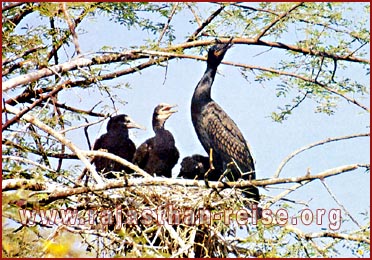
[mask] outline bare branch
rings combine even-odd
[[[324,140],[305,146],[295,151],[286,157],[280,164],[278,168],[273,177],[276,178],[278,178],[283,168],[288,162],[290,160],[295,156],[302,152],[310,149],[317,146],[332,142],[343,140],[352,139],[350,138],[365,137],[370,136],[370,133],[364,133],[360,134],[357,134],[345,136],[330,138],[328,138]]]
[[[4,66],[11,62],[12,62],[34,52],[41,49],[47,48],[46,46],[40,45],[24,51],[21,53],[12,57],[5,59],[2,62],[2,66]],[[6,74],[3,69],[3,75]]]
[[[177,9],[179,3],[175,3],[170,14],[166,23],[159,37],[158,41],[158,45],[160,45],[162,39],[167,30],[172,19]]]
[[[45,182],[33,179],[4,179],[6,180],[2,180],[2,191],[16,190],[21,189],[37,191],[47,190],[47,185]]]
[[[365,243],[370,244],[370,239],[367,237],[349,234],[345,234],[334,232],[325,231],[323,232],[305,233],[299,229],[291,225],[286,225],[285,228],[286,229],[294,233],[301,238],[307,239],[314,238],[328,237],[342,239]]]
[[[267,209],[268,208],[269,208],[274,204],[292,192],[296,190],[310,182],[311,181],[303,181],[303,182],[296,184],[279,194],[272,198],[267,202],[265,204],[263,208]]]
[[[196,30],[191,36],[189,36],[186,42],[191,42],[195,40],[200,32],[207,26],[223,11],[226,6],[225,5],[221,5],[220,8],[219,8],[208,17]]]
[[[152,178],[152,176],[148,173],[143,170],[136,165],[133,164],[125,159],[118,156],[114,154],[106,152],[100,151],[93,150],[89,151],[82,151],[80,152],[86,156],[97,156],[106,158],[112,160],[121,164],[133,170],[143,176],[143,177]]]
[[[29,115],[25,115],[24,114],[23,119],[32,124],[36,126],[45,132],[53,136],[63,144],[67,146],[73,153],[75,153],[88,169],[91,173],[93,177],[100,186],[104,183],[101,177],[97,173],[95,169],[90,163],[88,159],[82,154],[81,150],[77,147],[69,140],[64,137],[64,136],[57,132],[53,129],[34,117]],[[14,114],[19,114],[21,111],[14,107],[5,104],[5,107],[2,109]]]
[[[48,193],[50,193],[49,197],[41,200],[37,203],[49,203],[56,200],[66,198],[73,195],[83,194],[83,193],[128,187],[145,186],[162,186],[181,185],[187,187],[195,187],[208,188],[204,180],[171,179],[163,177],[147,177],[143,178],[130,178],[111,180],[100,186],[91,187],[63,188],[57,188],[54,190],[49,190]],[[326,178],[357,169],[361,167],[369,167],[369,165],[355,164],[351,165],[346,165],[324,171],[314,175],[308,175],[296,177],[275,179],[267,179],[247,181],[229,182],[219,182],[209,181],[209,188],[213,189],[234,188],[244,188],[252,186],[259,186],[263,187],[269,185],[288,183],[295,183],[307,181],[312,181],[318,179],[322,179]],[[107,156],[111,159],[116,159],[116,156],[111,157],[110,154],[98,151],[82,151],[86,154],[94,155],[99,154],[106,157]],[[38,183],[42,184],[45,182],[41,181]]]
[[[18,6],[25,4],[25,2],[12,2],[10,3],[9,3],[5,5],[2,6],[2,12],[4,12]]]
[[[286,12],[280,15],[264,28],[262,30],[256,37],[256,41],[258,41],[272,28],[281,20],[287,16],[294,10],[298,8],[300,6],[304,4],[301,2],[296,4],[292,7]]]
[[[35,165],[37,167],[42,169],[46,171],[53,172],[55,172],[56,171],[44,165],[38,163],[34,161],[24,158],[16,156],[2,155],[2,159],[5,160],[10,160],[23,162],[29,164]]]
[[[140,53],[141,49],[135,49],[130,51],[126,51],[119,54],[114,54],[95,57],[91,59],[85,58],[77,58],[65,63],[46,68],[10,79],[2,82],[3,86],[3,91],[5,92],[20,85],[33,82],[42,78],[50,76],[56,73],[61,73],[76,69],[79,67],[84,67],[99,64],[106,64],[106,63],[134,60],[140,57],[134,53]],[[305,54],[330,58],[338,60],[343,60],[352,62],[371,63],[367,60],[353,56],[347,57],[329,53],[317,51],[292,45],[287,45],[282,43],[263,41],[261,40],[257,41],[253,39],[239,38],[234,38],[232,42],[235,44],[242,44],[259,45],[289,50]],[[176,45],[162,49],[165,51],[172,51],[200,46],[204,46],[214,44],[216,40],[202,40],[198,41],[192,41]],[[135,67],[135,70],[129,69],[130,73],[146,68],[159,62],[160,61],[151,61]],[[225,39],[223,38],[218,40],[222,43],[226,43],[230,42],[230,39]],[[348,100],[351,102],[356,102],[351,99]],[[118,75],[122,75],[124,73],[117,73]]]
[[[76,26],[71,19],[67,11],[66,4],[67,3],[61,3],[60,5],[63,13],[64,13],[65,18],[72,36],[74,45],[75,45],[75,51],[77,55],[80,55],[82,53],[80,47],[78,40],[78,37],[75,30]]]
[[[25,108],[17,114],[11,119],[5,122],[2,126],[2,131],[6,130],[8,128],[13,124],[17,122],[22,116],[31,110],[36,106],[42,102],[42,101],[51,97],[57,93],[62,90],[65,85],[66,84],[62,84],[58,86],[52,91],[46,95],[42,96],[42,97],[35,101],[29,106]]]
[[[362,229],[362,227],[356,220],[349,212],[339,200],[338,202],[338,200],[329,187],[324,180],[321,179],[320,181],[321,181],[323,185],[326,189],[333,199],[343,210],[357,226],[361,229]]]

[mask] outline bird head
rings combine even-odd
[[[141,129],[145,130],[145,128],[134,121],[132,118],[125,114],[120,114],[122,115],[118,115],[111,118],[110,119],[107,125],[107,131],[109,131],[115,129],[119,130],[120,129],[127,129],[134,128]]]
[[[208,56],[207,60],[208,64],[214,66],[218,66],[221,62],[223,60],[224,56],[227,51],[232,45],[231,43],[233,38],[231,38],[228,43],[224,44],[217,44],[211,47],[208,52]]]
[[[171,110],[178,105],[170,105],[165,103],[161,103],[154,109],[153,120],[153,125],[155,125],[158,123],[160,123],[160,125],[163,125],[166,120],[174,113],[179,112],[176,110]]]

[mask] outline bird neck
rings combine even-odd
[[[196,87],[194,93],[192,103],[198,103],[199,105],[211,101],[211,88],[216,74],[217,68],[218,67],[208,65],[206,70],[203,76]]]
[[[159,120],[153,120],[153,129],[156,134],[158,132],[165,129],[164,128],[165,121]]]
[[[111,133],[109,134],[115,136],[122,138],[128,138],[129,136],[128,129],[117,129],[113,130],[113,129],[111,130],[107,133]]]

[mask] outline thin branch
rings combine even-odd
[[[189,36],[186,42],[190,42],[195,41],[199,33],[215,19],[225,8],[226,7],[225,5],[221,5],[220,8],[219,8],[210,15],[196,30],[191,36]]]
[[[197,23],[200,28],[202,24],[202,23],[199,17],[196,13],[192,6],[190,5],[191,4],[186,2],[187,7],[189,8],[191,12],[194,16],[195,20]]]
[[[292,77],[300,79],[307,82],[313,83],[334,94],[341,97],[349,102],[354,104],[366,111],[370,112],[369,108],[352,98],[348,97],[344,94],[335,90],[316,80],[299,75],[294,73],[277,70],[263,67],[259,66],[247,65],[245,64],[226,61],[221,61],[222,64],[230,65],[247,69],[264,71],[280,75]],[[175,57],[182,58],[186,58],[198,60],[206,60],[206,58],[199,56],[182,54],[166,52],[142,50],[136,54],[147,57],[147,55],[168,57],[170,59]]]
[[[207,188],[204,180],[199,180],[171,179],[163,177],[146,177],[144,178],[127,178],[123,180],[121,179],[112,180],[108,181],[102,185],[93,187],[78,187],[74,188],[64,187],[57,187],[53,190],[49,189],[47,192],[51,194],[46,198],[41,199],[38,203],[42,204],[46,204],[59,199],[64,199],[70,196],[86,193],[126,187],[147,186],[165,186],[178,185],[196,187]],[[209,182],[209,188],[215,189],[228,188],[226,187],[245,188],[251,186],[263,186],[287,183],[295,183],[307,181],[313,181],[313,180],[326,178],[357,169],[361,167],[369,167],[369,165],[359,164],[354,164],[352,165],[346,165],[324,171],[314,175],[308,175],[296,177],[276,179],[267,179],[246,181],[230,182],[223,183],[221,182]],[[97,151],[82,151],[86,154],[96,154],[91,152],[99,152]],[[44,181],[39,181],[39,185],[44,185]],[[26,183],[33,180],[22,180]],[[10,183],[14,180],[5,180]],[[104,154],[108,156],[108,153]],[[109,158],[115,158],[114,156]]]
[[[310,182],[311,181],[303,181],[303,182],[296,184],[279,194],[272,198],[267,202],[265,204],[263,208],[267,209],[268,208],[269,208],[274,204],[292,192],[296,190]]]
[[[3,60],[2,62],[2,66],[4,66],[11,62],[12,62],[18,59],[22,58],[27,55],[32,53],[41,49],[44,49],[48,47],[41,45],[40,45],[24,51],[19,54],[9,58]],[[4,76],[4,71],[3,74]]]
[[[262,30],[256,37],[256,41],[258,41],[272,28],[281,20],[287,16],[294,10],[304,4],[301,2],[296,4],[286,12],[280,15],[273,21],[264,28]]]
[[[32,103],[31,105],[26,107],[18,113],[11,119],[5,122],[2,126],[2,131],[6,130],[8,128],[13,124],[17,122],[20,118],[28,112],[30,111],[36,106],[42,102],[42,101],[51,97],[63,89],[64,86],[65,88],[65,84],[60,84],[62,85],[57,86],[54,90],[49,93],[48,94],[41,97],[37,100]]]
[[[80,152],[86,156],[91,156],[95,157],[97,156],[106,158],[112,160],[121,164],[133,170],[137,173],[144,177],[151,178],[152,178],[152,175],[151,175],[140,168],[136,165],[133,164],[125,159],[118,156],[114,154],[102,151],[91,150],[89,151],[83,151],[83,150]]]
[[[79,125],[68,128],[61,131],[60,130],[60,134],[64,134],[69,131],[75,130],[83,127],[85,128],[89,126],[97,124],[107,119],[104,117],[96,121],[89,123],[89,122]]]
[[[70,34],[68,33],[66,33],[57,43],[53,48],[48,54],[47,57],[48,62],[60,48],[64,43],[66,43],[69,38]],[[99,5],[99,3],[92,3],[92,7],[91,5],[89,8],[85,8],[79,16],[75,19],[74,18],[75,29],[78,25],[86,15],[90,12],[90,8],[96,6],[97,5]]]
[[[78,37],[75,30],[76,26],[73,22],[69,15],[67,11],[67,7],[66,3],[62,3],[60,4],[61,8],[62,12],[63,12],[67,23],[73,39],[73,42],[75,46],[75,51],[77,55],[80,55],[82,53],[80,47],[78,40]]]
[[[335,232],[331,232],[327,231],[321,232],[305,233],[299,229],[291,225],[286,225],[285,228],[286,229],[291,232],[295,233],[298,237],[306,239],[316,238],[327,237],[342,239],[370,244],[370,239],[366,236],[361,236],[349,234],[344,234]]]
[[[77,147],[69,140],[59,133],[36,118],[30,115],[25,115],[24,114],[23,119],[32,124],[36,126],[45,132],[53,136],[59,141],[63,144],[67,146],[72,152],[78,156],[80,160],[81,160],[91,173],[93,177],[98,184],[98,185],[102,185],[104,183],[102,179],[98,174],[95,169],[90,163],[88,159],[82,154],[81,150]],[[14,107],[13,106],[5,105],[2,109],[14,114],[19,114],[21,111]]]
[[[2,145],[11,146],[9,147],[15,148],[19,150],[24,152],[28,152],[41,156],[43,156],[44,154],[37,150],[31,148],[27,146],[23,146],[10,141],[10,140],[3,139],[2,141]],[[69,159],[80,159],[75,155],[73,154],[57,153],[46,152],[45,154],[48,157],[58,158]]]
[[[170,14],[166,23],[159,37],[158,41],[158,45],[160,45],[162,39],[166,32],[173,17],[176,11],[179,4],[180,3],[175,3]]]
[[[323,185],[326,189],[333,199],[343,210],[357,226],[361,229],[363,228],[349,212],[339,200],[338,202],[338,200],[324,180],[321,179],[320,181],[321,181]]]
[[[4,12],[11,9],[15,7],[17,7],[21,5],[25,4],[25,2],[13,2],[9,3],[5,5],[2,6],[2,12]]]
[[[2,155],[2,159],[5,160],[11,160],[23,162],[29,164],[35,165],[37,167],[42,169],[46,171],[53,172],[55,172],[56,171],[44,165],[38,163],[34,161],[24,158],[16,156]]]
[[[295,156],[302,152],[310,149],[314,147],[328,143],[337,141],[350,139],[360,137],[365,137],[370,136],[370,133],[364,133],[360,134],[357,134],[344,136],[331,138],[327,138],[327,139],[316,142],[309,145],[307,145],[295,151],[286,157],[280,164],[277,170],[273,176],[273,178],[278,178],[283,168],[288,162],[290,160]]]
[[[3,86],[3,93],[18,86],[36,81],[42,78],[50,76],[56,73],[62,73],[82,67],[100,64],[105,64],[113,62],[120,62],[124,61],[135,60],[140,57],[134,53],[141,53],[142,50],[138,49],[133,49],[135,50],[121,52],[120,54],[115,54],[98,56],[91,59],[80,57],[62,64],[52,66],[49,68],[44,68],[37,71],[15,77],[4,82],[2,82]],[[370,64],[369,60],[364,59],[352,56],[348,57],[314,50],[292,45],[288,45],[281,43],[250,39],[242,38],[234,38],[231,43],[238,44],[258,45],[278,48],[315,56],[318,56],[347,61],[365,63]],[[165,51],[176,51],[180,49],[186,49],[201,46],[205,46],[213,44],[217,41],[215,39],[192,41],[190,37],[187,42],[162,49]],[[155,64],[160,61],[152,62],[136,66],[136,70],[145,68]],[[225,43],[231,42],[231,38],[228,39],[222,38],[218,42]]]

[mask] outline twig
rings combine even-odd
[[[2,6],[2,12],[4,12],[15,7],[25,4],[25,2],[10,2],[12,3],[8,3],[7,5]]]
[[[4,66],[11,62],[12,62],[18,59],[22,58],[27,55],[32,53],[41,49],[47,48],[48,47],[41,45],[39,45],[32,48],[22,52],[19,54],[9,58],[3,60],[2,62],[2,66]]]
[[[25,108],[18,113],[11,119],[5,122],[2,126],[2,131],[6,130],[8,128],[13,124],[17,122],[21,117],[31,110],[36,106],[42,102],[42,101],[51,97],[63,89],[64,86],[65,88],[65,84],[63,83],[55,88],[55,89],[46,95],[42,96],[42,97],[35,101],[29,106]]]
[[[66,3],[60,3],[61,9],[64,14],[65,18],[70,30],[73,40],[73,42],[75,46],[75,51],[77,55],[80,55],[82,53],[80,47],[78,40],[78,37],[75,30],[75,25],[71,19],[67,11],[67,8]]]
[[[10,146],[14,148],[21,150],[19,151],[29,152],[38,155],[43,156],[44,154],[37,150],[30,148],[31,147],[22,146],[13,142],[9,140],[3,139],[2,142],[3,145]],[[70,159],[80,159],[75,155],[74,154],[58,153],[46,152],[45,155],[49,157],[57,158]]]
[[[149,174],[140,168],[136,165],[133,164],[125,159],[118,156],[114,154],[102,151],[90,150],[92,151],[85,151],[81,150],[81,153],[85,155],[86,156],[91,156],[95,157],[97,156],[106,158],[112,160],[121,164],[133,170],[137,173],[144,177],[151,178],[152,178],[152,175]]]
[[[176,11],[179,4],[180,3],[175,3],[170,14],[166,23],[164,26],[164,27],[159,37],[158,41],[158,45],[160,45],[162,39],[169,26],[170,23]]]
[[[221,5],[220,8],[219,8],[208,17],[195,31],[191,36],[189,36],[186,42],[190,42],[195,41],[199,33],[208,25],[223,11],[226,6],[225,5]]]
[[[94,167],[90,164],[88,159],[82,154],[81,150],[77,147],[69,140],[59,133],[36,118],[30,115],[25,115],[24,114],[23,119],[32,124],[36,126],[45,132],[53,136],[59,141],[63,144],[67,146],[71,151],[77,155],[80,160],[81,160],[91,173],[96,182],[100,185],[104,184],[103,180],[102,180],[101,176],[99,176]],[[5,105],[3,109],[4,110],[6,110],[11,113],[15,114],[19,114],[21,111],[14,107],[13,106]]]
[[[256,37],[256,41],[258,41],[273,27],[281,20],[291,13],[292,11],[296,9],[300,6],[304,4],[301,2],[296,4],[286,12],[280,15],[273,21],[264,28],[262,30]]]
[[[321,232],[305,233],[299,229],[291,225],[286,225],[285,228],[289,231],[294,233],[301,238],[309,239],[312,238],[316,238],[327,237],[343,239],[348,240],[370,244],[370,239],[367,237],[355,235],[338,233],[336,232],[331,232],[327,231]]]
[[[266,203],[265,204],[263,208],[267,209],[268,208],[269,208],[274,204],[286,196],[290,193],[305,185],[311,181],[303,181],[303,182],[296,184],[279,194],[272,198]]]
[[[86,128],[89,126],[97,124],[105,120],[106,120],[105,116],[104,118],[102,118],[96,121],[90,123],[88,122],[84,124],[79,125],[65,129],[59,132],[60,134],[64,134],[69,131],[75,130],[83,127]]]
[[[349,212],[339,200],[338,202],[338,200],[324,180],[320,179],[321,182],[333,199],[343,210],[357,226],[361,229],[362,229],[362,227],[356,220]]]
[[[349,139],[360,137],[365,137],[370,136],[370,133],[363,133],[361,134],[357,134],[345,136],[330,138],[305,146],[295,151],[286,157],[280,164],[277,170],[273,176],[273,178],[278,178],[283,168],[288,162],[290,160],[295,156],[302,152],[310,149],[317,146],[332,142]]]
[[[190,4],[191,3],[188,3],[186,2],[187,7],[189,8],[191,12],[194,16],[195,20],[197,23],[200,28],[202,24],[202,23],[199,17],[196,13],[195,11]]]

